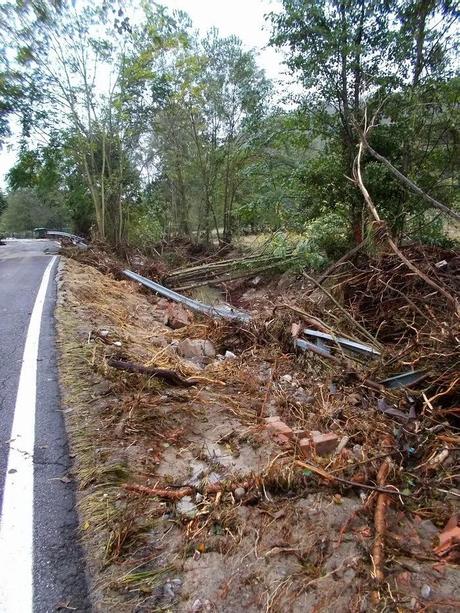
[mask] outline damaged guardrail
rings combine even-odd
[[[331,341],[346,349],[362,354],[373,357],[378,357],[382,354],[378,350],[371,346],[340,336],[331,335],[311,329],[305,328],[303,331],[304,335],[315,338],[318,346],[326,348],[327,346],[319,341],[326,340]]]
[[[217,306],[207,305],[178,293],[132,271],[124,270],[123,274],[127,277],[147,287],[162,296],[179,303],[183,304],[192,310],[214,318],[218,317],[226,319],[247,322],[252,319],[249,313],[235,309],[229,305]]]
[[[220,318],[247,323],[253,318],[250,314],[226,304],[221,306],[208,305],[183,295],[143,276],[129,270],[123,270],[122,273],[128,278],[143,285],[158,294],[168,299],[182,304],[194,311],[213,318]],[[306,328],[302,330],[305,336],[315,339],[315,343],[305,339],[295,338],[294,346],[304,351],[311,351],[323,357],[330,359],[335,358],[332,354],[332,347],[328,346],[325,341],[328,341],[353,352],[373,358],[380,357],[381,353],[373,347],[357,341],[340,336],[332,335]],[[426,370],[403,372],[377,383],[371,381],[373,387],[378,389],[378,385],[391,389],[409,387],[423,380],[426,376]]]

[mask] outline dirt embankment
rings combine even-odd
[[[63,401],[75,464],[83,540],[87,548],[93,600],[99,611],[274,611],[458,610],[458,569],[453,560],[439,560],[432,547],[455,507],[453,500],[421,498],[416,487],[434,474],[413,464],[413,472],[400,469],[401,454],[417,453],[402,440],[415,441],[410,425],[396,423],[374,407],[378,398],[346,372],[338,375],[314,355],[300,359],[284,351],[279,343],[258,343],[260,329],[230,330],[207,320],[195,318],[175,331],[164,323],[171,307],[163,300],[144,294],[131,282],[116,280],[80,263],[63,258],[60,273],[60,296],[57,311]],[[196,382],[188,388],[169,384],[163,379],[112,367],[119,362],[164,369]],[[375,568],[376,504],[380,493],[385,497],[383,536],[386,545],[382,569]],[[311,446],[304,450],[300,443],[314,431],[335,434],[340,444],[324,455]],[[391,493],[378,492],[377,473],[388,457],[392,461],[384,483],[394,487]],[[275,416],[288,427],[287,438],[267,427],[266,418]],[[435,432],[424,432],[434,450]],[[452,482],[444,481],[444,489],[450,490]]]

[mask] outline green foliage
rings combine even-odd
[[[5,196],[1,190],[0,193],[0,218],[7,206],[7,201]]]
[[[315,220],[304,225],[301,233],[281,231],[274,232],[264,246],[264,250],[277,256],[294,255],[297,259],[296,265],[299,269],[306,268],[319,269],[341,256],[351,246],[346,217],[335,213],[329,213],[320,216]]]
[[[159,219],[151,209],[142,207],[134,210],[130,215],[128,223],[127,239],[129,244],[134,245],[146,251],[161,240],[164,231],[164,227]]]
[[[9,194],[7,198],[7,206],[0,218],[0,226],[3,231],[12,233],[17,232],[31,231],[36,227],[43,227],[59,229],[67,226],[68,218],[66,211],[62,206],[51,206],[42,199],[38,194],[36,190],[28,188],[29,189],[20,189]]]
[[[363,199],[352,178],[359,134],[365,116],[376,115],[369,143],[412,181],[448,206],[458,206],[459,80],[453,71],[455,3],[418,0],[365,1],[311,0],[282,0],[279,12],[270,16],[273,46],[288,48],[287,65],[305,92],[283,110],[272,106],[272,87],[254,57],[235,36],[222,37],[215,29],[201,37],[185,13],[146,2],[132,23],[124,6],[107,1],[95,7],[87,5],[70,9],[69,3],[41,0],[30,3],[4,3],[0,10],[4,52],[0,67],[0,140],[8,131],[8,120],[14,113],[22,126],[22,149],[7,177],[12,196],[25,190],[54,211],[65,210],[77,233],[95,233],[116,247],[124,241],[147,246],[161,238],[182,235],[196,241],[231,241],[234,233],[272,233],[272,249],[280,253],[297,235],[296,246],[305,264],[318,267],[337,257],[355,241],[360,241],[368,219]],[[397,238],[424,236],[426,240],[437,241],[446,223],[435,217],[426,202],[410,194],[381,163],[364,154],[362,165],[363,178],[378,210]]]
[[[430,212],[426,212],[423,214],[415,215],[407,220],[407,234],[414,240],[424,244],[437,246],[447,248],[459,248],[460,242],[458,233],[454,236],[450,236],[446,231],[447,222],[443,219],[441,215]]]

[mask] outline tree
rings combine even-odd
[[[5,210],[7,206],[7,201],[5,196],[1,190],[0,191],[0,217]]]
[[[409,173],[415,166],[410,160],[420,160],[418,153],[426,146],[419,141],[425,130],[420,131],[420,106],[412,103],[422,95],[426,96],[430,90],[439,91],[437,83],[448,78],[453,39],[452,24],[455,17],[455,5],[449,1],[441,5],[430,0],[397,0],[384,3],[360,0],[282,0],[283,12],[271,15],[273,30],[272,44],[289,47],[291,54],[287,62],[292,71],[299,75],[307,93],[305,108],[314,116],[318,132],[325,141],[325,154],[341,158],[340,166],[344,184],[352,175],[354,161],[364,109],[368,106],[370,115],[386,100],[381,114],[382,128],[396,142],[402,134],[407,135],[392,152],[404,151],[404,167]],[[361,223],[364,212],[361,194],[355,189],[342,189],[356,242],[361,239]],[[391,180],[391,189],[386,191],[390,197],[384,199],[384,207],[396,196],[396,201],[410,209],[406,191]],[[382,169],[378,169],[377,186],[388,180],[382,176]],[[400,208],[395,214],[402,221],[406,215]],[[398,104],[399,118],[394,114]],[[418,132],[411,131],[417,125]],[[378,137],[378,129],[373,134]]]
[[[72,224],[73,231],[78,234],[88,236],[94,221],[94,217],[90,195],[85,183],[85,177],[75,160],[73,156],[75,145],[72,141],[72,136],[66,133],[53,133],[48,144],[34,149],[21,149],[17,161],[7,174],[7,181],[11,192],[23,189],[33,189],[40,198],[50,207],[62,211],[58,214]]]
[[[10,193],[7,198],[7,207],[1,217],[1,226],[4,231],[14,233],[18,233],[26,231],[31,231],[36,227],[60,228],[65,227],[67,221],[65,211],[61,208],[57,208],[48,204],[37,194],[36,190],[28,188],[29,189],[20,189]]]
[[[98,235],[116,246],[121,242],[124,230],[123,207],[126,164],[125,150],[126,118],[123,113],[123,35],[129,27],[125,21],[110,25],[110,5],[95,10],[88,8],[78,11],[65,3],[43,2],[15,6],[7,5],[3,10],[8,20],[7,31],[11,37],[10,46],[16,45],[17,55],[15,65],[20,83],[34,102],[33,130],[49,131],[57,127],[72,132],[73,155],[82,170],[83,176],[93,202]],[[104,73],[104,81],[98,77]],[[102,82],[108,85],[101,89]]]

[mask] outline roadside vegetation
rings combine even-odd
[[[459,81],[455,69],[457,4],[409,0],[386,3],[284,0],[278,12],[266,15],[273,46],[284,50],[288,69],[297,85],[293,95],[285,84],[271,83],[257,64],[257,54],[244,48],[237,37],[221,37],[217,31],[197,34],[188,16],[156,5],[104,2],[91,6],[40,0],[28,3],[3,3],[1,11],[3,46],[0,87],[2,137],[6,138],[13,124],[20,143],[18,159],[8,173],[7,208],[0,220],[4,231],[30,230],[35,225],[70,226],[75,233],[96,238],[119,250],[129,245],[147,250],[160,241],[181,238],[197,244],[230,243],[238,236],[266,232],[293,233],[315,238],[311,250],[317,266],[335,258],[369,234],[369,215],[354,175],[357,148],[363,134],[365,113],[376,126],[369,132],[360,165],[364,183],[395,239],[446,244],[455,233],[445,231],[456,220],[401,182],[381,160],[369,152],[376,152],[428,195],[449,208],[458,209],[458,109]]]
[[[63,405],[74,462],[82,538],[86,546],[94,610],[203,612],[380,611],[458,611],[460,462],[459,411],[460,378],[459,147],[458,2],[423,0],[363,1],[281,0],[266,17],[271,45],[283,51],[292,84],[271,82],[258,65],[257,55],[234,36],[197,32],[187,15],[152,3],[107,1],[80,5],[65,1],[4,2],[0,9],[4,51],[0,71],[0,136],[5,141],[20,129],[18,158],[7,174],[7,192],[0,195],[0,231],[7,235],[40,227],[67,228],[88,239],[86,244],[62,244],[56,312]],[[155,292],[178,291],[171,301],[126,278],[126,268],[157,283]]]

